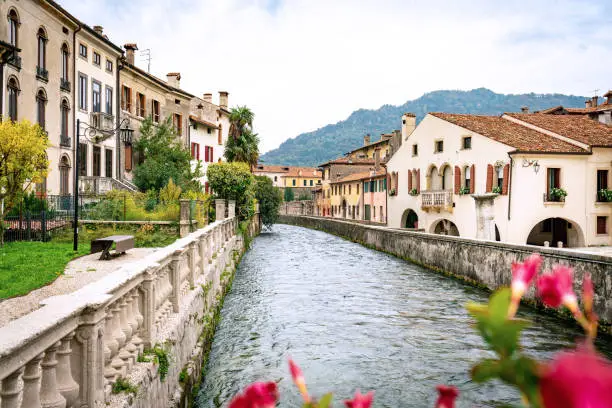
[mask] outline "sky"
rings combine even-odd
[[[281,0],[59,0],[62,6],[89,25],[102,25],[110,40],[119,45],[136,42],[140,50],[151,49],[151,73],[162,78],[169,72],[181,72],[181,88],[195,95],[213,91],[215,102],[219,91],[229,91],[229,106],[246,105],[255,113],[255,130],[261,138],[260,151],[275,149],[284,140],[344,119],[357,108],[375,109],[385,104],[399,105],[433,90],[487,88],[500,93],[561,93],[591,96],[597,88],[600,96],[612,87],[612,7],[611,0],[583,1],[553,0]],[[137,65],[146,69],[146,62],[137,58]]]

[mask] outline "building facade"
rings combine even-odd
[[[582,115],[510,114],[497,116],[460,115],[434,113],[427,115],[412,134],[403,136],[404,142],[399,151],[387,164],[389,189],[388,208],[389,226],[397,228],[417,228],[427,232],[528,244],[578,247],[596,245],[611,245],[610,222],[612,207],[597,191],[607,190],[612,160],[612,128]]]

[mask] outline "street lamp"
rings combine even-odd
[[[128,128],[129,122],[129,118],[124,118],[119,124],[117,128],[109,130],[103,130],[85,123],[83,124],[84,136],[86,140],[95,143],[99,143],[107,139],[119,131],[122,140],[125,141],[129,139],[131,142],[131,137],[133,130]],[[79,160],[79,152],[81,123],[80,119],[77,119],[75,146],[75,152],[74,191],[74,209],[73,232],[73,247],[74,251],[78,251],[78,210],[79,188],[79,169],[80,165]],[[120,128],[125,124],[126,128],[122,129]],[[118,151],[115,157],[118,158]]]

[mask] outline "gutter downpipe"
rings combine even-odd
[[[512,183],[513,163],[513,159],[512,155],[508,154],[510,158],[510,167],[508,185],[508,220],[511,220],[511,205],[512,187]]]
[[[121,171],[121,143],[120,139],[121,131],[120,127],[121,119],[120,115],[122,111],[120,104],[121,93],[120,84],[120,74],[124,67],[121,63],[123,55],[116,58],[116,75],[115,98],[115,109],[117,113],[116,118],[116,126],[117,130],[116,141],[116,178],[119,180],[123,180],[123,175]]]
[[[73,68],[72,83],[73,87],[72,98],[72,107],[74,128],[73,131],[73,137],[74,141],[72,149],[73,153],[73,159],[72,163],[75,167],[74,176],[75,180],[77,179],[79,169],[76,168],[76,147],[79,142],[77,139],[78,135],[77,126],[77,113],[78,109],[76,105],[76,94],[78,91],[78,87],[76,81],[76,61],[77,55],[76,40],[76,36],[78,32],[83,28],[80,22],[78,22],[77,27],[73,32]],[[78,189],[78,183],[75,181],[74,186]],[[75,190],[72,194],[76,194]]]

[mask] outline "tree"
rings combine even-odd
[[[170,178],[185,191],[201,191],[202,187],[197,178],[202,177],[200,163],[192,171],[191,162],[191,155],[176,133],[169,117],[158,125],[154,125],[150,116],[143,121],[140,129],[141,135],[135,143],[135,149],[144,159],[134,168],[134,183],[140,189],[145,191],[153,189],[159,191],[168,184]]]
[[[259,204],[261,220],[265,227],[270,228],[275,223],[276,223],[279,217],[279,211],[282,200],[282,197],[279,189],[273,186],[272,180],[266,176],[255,176],[256,183],[255,188],[255,196]]]
[[[230,123],[229,137],[226,143],[224,155],[228,162],[243,162],[247,163],[252,167],[257,164],[259,157],[259,138],[257,134],[253,132],[252,127],[254,115],[245,105],[241,107],[233,108],[229,117]]]
[[[295,199],[294,193],[292,188],[288,187],[284,189],[284,201],[287,202],[294,201]]]
[[[245,220],[250,218],[254,213],[254,189],[255,179],[246,163],[227,163],[223,162],[209,165],[207,169],[207,179],[212,190],[216,198],[235,200],[237,213],[240,220]]]
[[[47,157],[46,150],[49,145],[48,137],[39,125],[30,123],[26,120],[19,122],[4,120],[0,124],[0,245],[3,244],[4,228],[3,222],[5,215],[20,199],[33,183],[41,182],[46,177],[49,167],[49,161]]]

